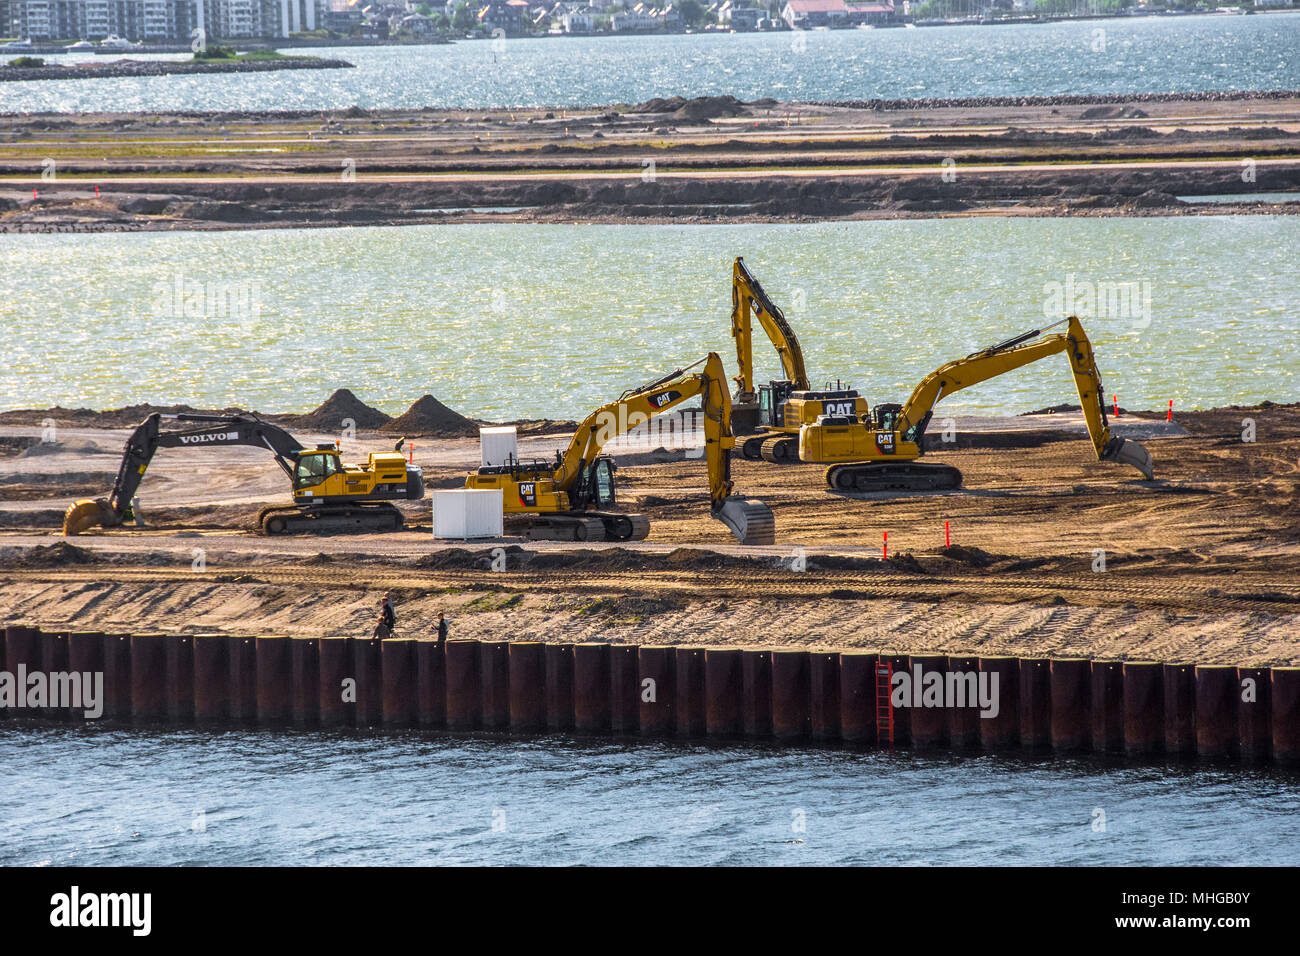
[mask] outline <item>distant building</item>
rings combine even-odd
[[[569,5],[568,9],[558,12],[562,5],[557,4],[556,10],[552,12],[552,29],[558,24],[560,32],[571,34],[588,34],[593,32],[595,27],[595,13],[590,6]]]
[[[13,33],[36,41],[67,40],[101,40],[111,34],[134,42],[173,45],[190,42],[194,28],[202,26],[209,40],[288,37],[293,33],[323,28],[332,0],[0,0],[4,7],[5,27],[0,33]]]
[[[844,0],[788,0],[781,12],[781,17],[792,29],[809,29],[821,27],[838,27],[882,23],[893,18],[894,12],[893,3],[851,3]]]
[[[730,25],[732,29],[738,32],[748,32],[757,30],[759,21],[768,16],[763,8],[752,6],[737,6],[729,3],[723,5],[719,13],[719,22]]]
[[[490,32],[499,29],[512,36],[527,32],[530,25],[529,6],[527,0],[492,0],[477,10],[477,20],[479,25]]]

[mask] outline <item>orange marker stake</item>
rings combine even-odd
[[[36,199],[38,198],[38,192],[36,188],[33,188],[33,198]]]
[[[1169,400],[1167,417],[1167,421],[1172,421],[1172,413],[1173,399]]]
[[[411,443],[409,447],[409,461],[412,465],[413,463],[414,443]]]
[[[945,521],[945,547],[950,547],[950,530],[949,521]]]
[[[887,546],[888,534],[886,530],[883,534],[882,560],[887,560],[888,552],[888,544]]]
[[[1119,417],[1119,412],[1118,407],[1117,396],[1113,394],[1114,412],[1115,417]]]

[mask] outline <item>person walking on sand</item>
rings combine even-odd
[[[449,627],[444,614],[440,612],[437,626],[438,636],[439,643],[445,643],[447,639]]]
[[[395,612],[392,605],[390,592],[385,594],[381,602],[378,620],[372,636],[382,640],[391,636],[395,627]]]

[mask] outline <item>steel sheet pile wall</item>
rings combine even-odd
[[[539,732],[887,745],[927,748],[1187,755],[1300,765],[1300,668],[929,654],[899,655],[861,650],[727,648],[457,640],[441,643],[413,639],[139,634],[70,631],[13,624],[4,628],[0,662],[5,671],[98,673],[103,675],[102,719],[143,724],[244,723],[266,726],[435,728],[453,731]],[[47,699],[36,707],[0,709],[0,718],[82,719],[82,712]],[[906,674],[906,686],[893,686],[892,727],[878,726],[878,673]]]

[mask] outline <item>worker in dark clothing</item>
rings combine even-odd
[[[448,623],[445,618],[444,614],[440,613],[438,621],[438,638],[439,642],[444,642],[447,640],[448,632]]]
[[[380,639],[384,639],[392,636],[396,621],[390,594],[386,593],[381,603],[378,621],[374,630],[373,636]]]

